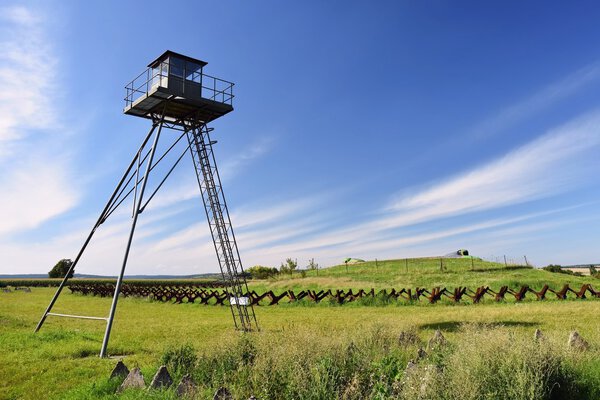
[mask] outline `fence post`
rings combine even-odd
[[[470,269],[474,270],[474,258],[475,257],[471,256],[471,266],[472,268]]]
[[[524,255],[525,263],[526,266],[530,266],[529,265],[526,255]]]
[[[505,269],[507,266],[507,262],[506,255],[502,256],[504,257]]]
[[[440,256],[440,271],[443,272],[443,260]]]
[[[406,257],[405,259],[406,273],[408,273],[408,260]]]
[[[348,272],[348,263],[349,262],[345,261],[346,271],[347,274]]]
[[[378,269],[378,262],[376,257],[375,262],[376,269]]]

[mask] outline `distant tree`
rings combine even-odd
[[[289,269],[287,264],[282,262],[280,265],[279,269],[280,273],[289,273]]]
[[[253,279],[267,279],[271,277],[275,276],[280,273],[276,268],[272,267],[274,268],[258,265],[256,265],[246,270],[250,275]]]
[[[310,270],[314,270],[318,269],[319,266],[317,262],[316,264],[314,261],[314,258],[313,258],[309,261],[308,268]]]
[[[293,271],[297,269],[297,261],[290,259],[292,258],[287,258],[285,263],[281,263],[280,267],[280,271],[281,273],[285,273],[290,272],[288,273],[293,274]]]
[[[598,272],[594,265],[590,265],[589,267],[590,275],[594,277],[595,276],[596,276]]]
[[[50,278],[64,278],[67,273],[69,269],[73,263],[71,259],[61,259],[52,269],[48,274]],[[69,275],[69,278],[72,278],[74,273],[74,268]]]

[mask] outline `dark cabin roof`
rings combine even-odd
[[[203,67],[208,64],[207,63],[207,62],[197,59],[190,57],[168,50],[167,50],[148,65],[148,67],[154,67],[167,57],[170,56],[174,56],[181,59],[195,63],[200,64],[202,68]]]

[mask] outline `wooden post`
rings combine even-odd
[[[529,266],[529,265],[526,255],[524,257],[525,261],[525,265],[528,266]]]
[[[345,261],[346,271],[348,274],[348,263],[349,262]]]
[[[409,259],[405,258],[406,272],[407,274],[408,272],[408,260]]]
[[[444,272],[443,271],[443,260],[440,256],[440,271]]]
[[[378,262],[376,257],[375,262],[376,269],[378,269]]]
[[[474,259],[472,255],[471,258],[472,270],[474,270]]]
[[[505,267],[507,267],[507,262],[506,255],[504,255],[504,259]]]

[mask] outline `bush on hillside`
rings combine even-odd
[[[566,274],[576,276],[582,276],[584,275],[580,272],[574,272],[570,270],[564,269],[559,265],[550,264],[545,267],[541,269],[551,272],[556,273]]]
[[[256,279],[267,279],[271,277],[276,276],[279,272],[276,268],[272,267],[274,268],[258,265],[257,265],[250,268],[245,271],[249,274],[251,278]]]
[[[563,271],[561,266],[559,265],[550,264],[545,267],[541,268],[544,270],[555,273],[568,273],[572,271]]]

